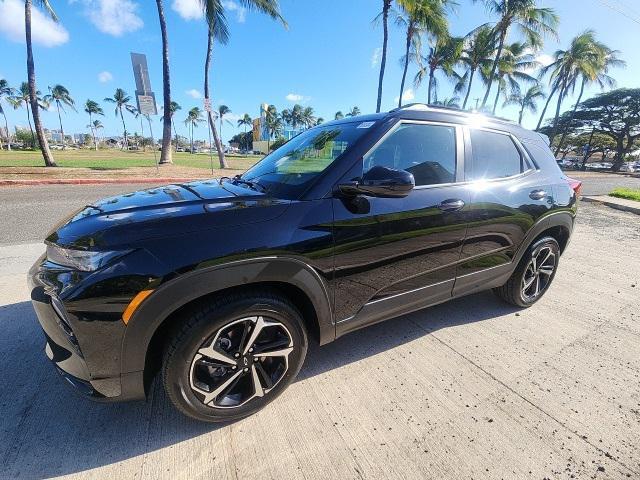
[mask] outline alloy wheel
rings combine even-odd
[[[551,282],[552,277],[556,267],[556,254],[551,246],[545,245],[533,252],[532,257],[524,272],[522,283],[522,293],[523,297],[526,301],[531,302],[538,298],[547,288]]]
[[[263,316],[250,316],[228,323],[202,344],[193,357],[189,372],[191,388],[205,405],[217,408],[232,408],[241,406],[253,399],[267,395],[284,377],[289,367],[288,357],[294,348],[292,337],[288,329],[279,321]]]

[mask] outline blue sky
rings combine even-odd
[[[245,11],[233,1],[225,1],[232,39],[228,46],[216,46],[212,72],[212,98],[215,106],[223,102],[231,108],[233,125],[223,126],[224,141],[240,130],[235,127],[236,119],[246,113],[255,118],[261,102],[274,103],[280,110],[298,103],[314,107],[317,115],[330,120],[338,110],[346,111],[357,104],[363,113],[375,111],[378,72],[377,51],[382,42],[382,27],[371,24],[381,7],[382,0],[281,0],[282,13],[290,25],[288,30],[262,15]],[[37,12],[34,17],[35,54],[38,88],[46,93],[47,86],[59,83],[67,87],[80,106],[88,97],[101,102],[105,112],[105,135],[122,133],[119,120],[115,118],[112,106],[101,101],[120,86],[132,95],[135,90],[129,55],[131,51],[147,54],[152,85],[161,104],[161,44],[155,2],[148,0],[53,0],[61,24],[54,25]],[[635,0],[541,0],[540,5],[554,8],[561,18],[559,41],[549,38],[540,54],[542,59],[568,44],[572,37],[587,29],[594,29],[599,39],[620,52],[627,65],[626,69],[612,71],[620,86],[638,87],[640,74],[638,43],[640,36],[640,3]],[[173,98],[184,107],[176,119],[182,120],[189,108],[203,105],[201,96],[206,36],[204,21],[197,18],[196,0],[165,0],[170,46]],[[0,75],[16,86],[26,78],[21,0],[0,0]],[[394,25],[390,32],[389,55],[384,87],[383,109],[393,108],[398,96],[401,73],[399,59],[403,52],[403,32]],[[462,35],[481,23],[493,21],[480,2],[474,4],[469,0],[459,0],[459,6],[450,18],[452,34]],[[63,120],[67,133],[85,132],[88,119],[79,105],[78,112],[68,111]],[[15,111],[5,106],[10,124],[26,125],[25,109]],[[416,88],[409,82],[411,101],[426,101],[426,84]],[[47,128],[58,128],[55,112],[44,112],[43,118]],[[453,85],[441,79],[439,94],[441,98],[452,96]],[[515,119],[516,110],[512,106],[497,113]],[[129,115],[128,130],[134,133],[140,125]],[[470,98],[482,97],[483,92],[479,83]],[[525,126],[535,126],[536,118],[528,114]],[[186,135],[187,130],[180,120],[177,125],[180,134]],[[196,132],[198,137],[206,138],[206,127]],[[413,78],[416,68],[410,68],[409,79]],[[157,118],[154,132],[161,132]],[[595,87],[587,95],[598,93]]]

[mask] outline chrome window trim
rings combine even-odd
[[[529,168],[515,175],[505,177],[486,179],[466,180],[466,170],[465,173],[465,184],[496,182],[508,181],[524,177],[525,177],[539,170],[536,168],[532,168],[532,166],[537,167],[537,165],[531,161],[531,159],[517,137],[510,132],[503,131],[488,127],[476,127],[464,126],[465,134],[467,134],[469,139],[469,147],[468,158],[471,159],[473,154],[471,142],[471,130],[478,130],[508,136],[514,144],[515,148],[520,154]]]
[[[464,183],[464,175],[465,153],[463,125],[457,123],[451,122],[421,120],[399,119],[399,121],[394,125],[377,141],[370,148],[362,157],[362,170],[364,175],[364,163],[369,156],[391,135],[404,124],[417,125],[424,125],[441,126],[453,128],[455,133],[456,149],[456,170],[454,174],[456,181],[446,183],[415,186],[413,190],[431,189],[436,188],[441,188],[460,185]]]

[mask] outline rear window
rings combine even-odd
[[[510,136],[505,134],[481,130],[471,129],[471,135],[472,157],[471,165],[466,168],[466,174],[467,180],[496,179],[513,176],[523,172],[525,170],[523,158]]]

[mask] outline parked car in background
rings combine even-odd
[[[632,163],[625,163],[623,164],[622,164],[619,171],[622,172],[630,173],[634,173],[636,170],[635,165]]]
[[[97,201],[70,216],[46,237],[46,252],[29,271],[30,295],[46,338],[46,354],[70,384],[87,397],[102,400],[143,399],[157,373],[173,405],[184,414],[203,421],[231,421],[250,415],[274,399],[293,381],[302,365],[310,341],[323,345],[357,329],[475,292],[492,289],[499,298],[522,309],[534,305],[549,290],[572,233],[581,183],[567,177],[559,169],[545,137],[507,121],[470,112],[415,104],[388,112],[328,122],[303,132],[258,162],[242,175],[156,188]]]

